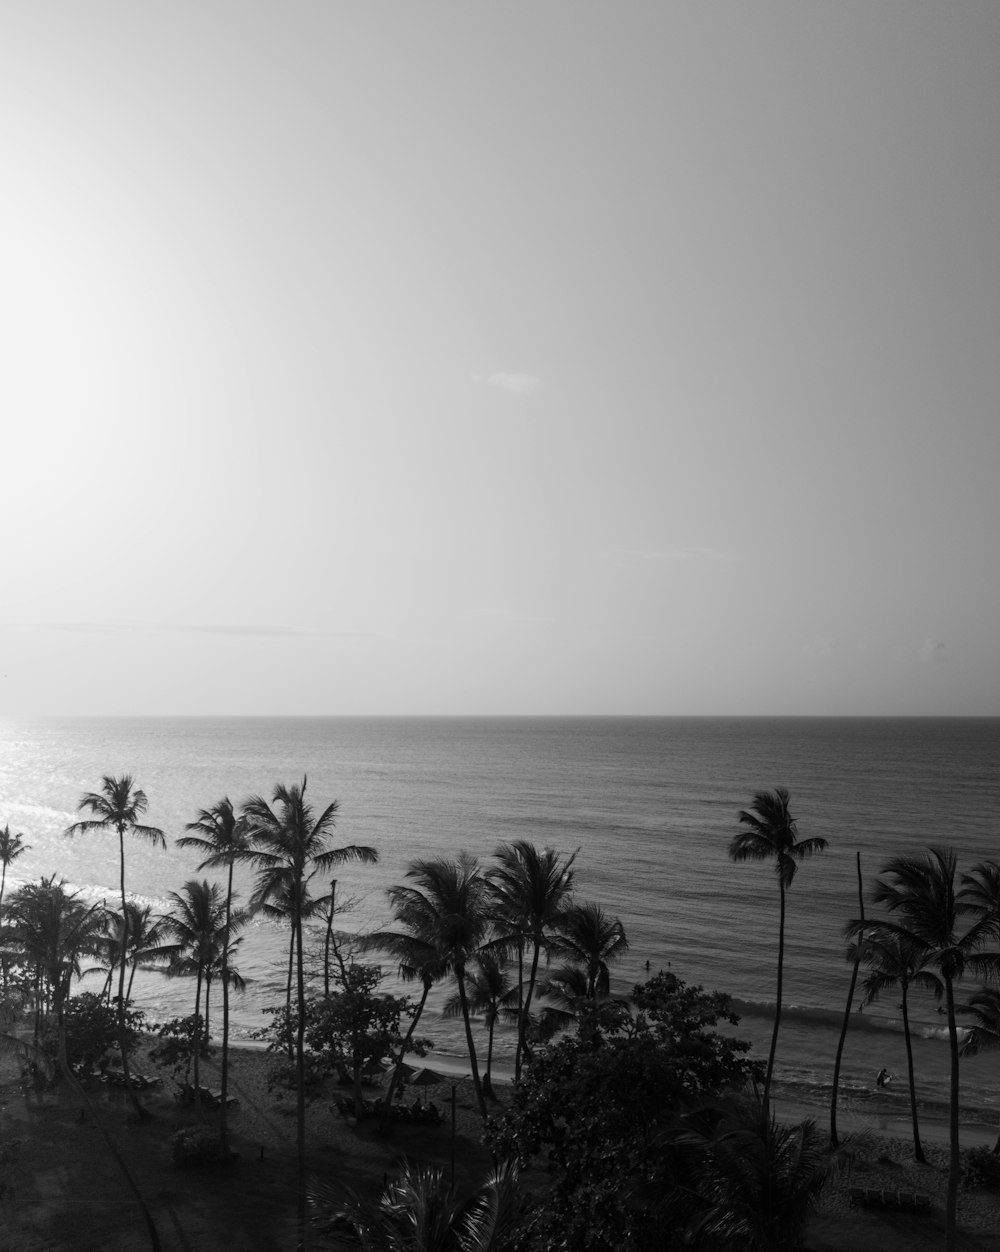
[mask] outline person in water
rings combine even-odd
[[[876,1086],[879,1088],[883,1088],[887,1086],[891,1080],[893,1076],[884,1066],[878,1073],[876,1077]]]

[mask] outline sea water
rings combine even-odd
[[[842,934],[845,921],[858,915],[856,853],[868,887],[890,855],[923,853],[931,843],[953,846],[963,870],[1000,853],[1000,719],[538,718],[531,719],[131,718],[0,722],[0,821],[23,833],[31,850],[8,869],[8,888],[41,875],[59,874],[88,898],[117,899],[118,839],[108,832],[66,838],[83,793],[98,789],[102,775],[130,772],[149,797],[148,822],[166,831],[166,851],[131,837],[127,843],[127,892],[163,911],[187,879],[200,876],[197,853],[175,846],[187,823],[227,794],[235,802],[308,778],[307,796],[318,809],[339,801],[335,845],[372,845],[380,854],[377,866],[345,864],[337,871],[338,929],[359,934],[391,921],[385,894],[415,859],[471,853],[487,864],[498,844],[522,838],[576,857],[576,892],[622,920],[631,947],[614,969],[614,990],[626,990],[660,968],[733,996],[742,1035],[766,1056],[775,995],[778,893],[772,864],[733,864],[727,855],[739,812],[758,790],[787,786],[800,837],[823,836],[828,851],[802,863],[789,894],[778,1092],[819,1110],[829,1100],[834,1054],[850,978]],[[897,994],[888,994],[859,1013],[860,989],[855,997],[840,1083],[846,1109],[905,1113],[905,1058]],[[266,1022],[262,1008],[280,1002],[288,933],[280,925],[258,918],[248,930],[237,962],[249,988],[233,1000],[234,1034],[244,1039]],[[931,998],[916,996],[913,1010],[918,1088],[925,1111],[941,1116],[947,1104],[948,1050],[943,1018]],[[962,1104],[967,1120],[1000,1120],[1000,1053],[986,1053],[962,1062]],[[147,971],[137,977],[133,996],[155,1021],[192,1011],[194,985]],[[421,1026],[441,1056],[462,1057],[461,1025],[439,1014],[450,987],[436,988]],[[873,1075],[884,1065],[898,1076],[886,1092],[876,1092]],[[512,1056],[512,1033],[501,1031],[495,1048],[501,1061]],[[252,887],[252,872],[238,868],[235,883],[244,900]]]

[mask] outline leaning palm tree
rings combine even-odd
[[[586,995],[590,1000],[610,993],[610,975],[609,964],[619,959],[628,950],[628,940],[620,920],[605,913],[601,906],[592,902],[572,903],[563,911],[555,926],[556,933],[550,944],[553,953],[582,968],[586,975]]]
[[[23,834],[10,832],[9,824],[6,824],[0,832],[0,879],[0,922],[3,916],[3,900],[7,868],[11,863],[30,849],[30,845],[23,844]],[[0,970],[2,970],[2,985],[6,989],[8,972],[8,961],[4,956],[0,961]]]
[[[994,939],[1000,940],[1000,864],[988,860],[979,863],[967,874],[963,875],[962,881],[967,899],[979,909],[981,913],[989,919]]]
[[[472,1030],[467,984],[467,967],[484,945],[490,931],[490,915],[486,881],[476,859],[463,852],[456,860],[441,859],[412,862],[406,873],[409,884],[393,888],[391,893],[397,917],[411,934],[420,935],[433,953],[438,968],[453,975],[456,981],[477,1102],[485,1122],[487,1113]]]
[[[378,1201],[367,1200],[351,1189],[340,1189],[315,1179],[309,1187],[309,1199],[315,1213],[314,1225],[325,1232],[335,1232],[338,1245],[370,1252],[513,1252],[522,1244],[517,1232],[524,1204],[519,1191],[517,1166],[508,1163],[500,1166],[464,1201],[446,1184],[442,1170],[436,1166],[416,1165],[404,1160],[400,1178],[387,1183]]]
[[[530,952],[530,966],[527,983],[520,1006],[517,1049],[515,1056],[515,1073],[518,1077],[523,1059],[531,1055],[526,1035],[537,978],[540,957],[570,895],[574,876],[573,866],[577,853],[562,858],[552,847],[540,851],[527,840],[518,840],[513,843],[499,845],[494,854],[498,863],[487,874],[498,933],[493,946],[517,952],[519,962],[519,983],[523,981],[521,965],[525,951]]]
[[[734,835],[729,848],[729,857],[736,862],[774,860],[780,899],[775,1017],[762,1097],[765,1108],[769,1108],[769,1097],[781,1018],[786,905],[786,894],[794,879],[799,861],[825,849],[828,841],[820,837],[798,840],[795,820],[789,811],[789,792],[780,786],[772,792],[762,791],[755,793],[750,808],[739,812],[738,820],[745,828]]]
[[[895,857],[885,864],[874,891],[875,901],[887,907],[892,920],[881,923],[882,928],[914,947],[922,965],[921,978],[945,1004],[951,1058],[949,1127],[950,1161],[947,1190],[945,1252],[951,1252],[955,1245],[958,1187],[961,1169],[959,1151],[959,1044],[956,1015],[955,984],[970,970],[984,979],[1000,971],[1000,954],[981,952],[993,932],[992,921],[972,897],[967,884],[956,884],[957,861],[952,848],[931,847],[925,857]]]
[[[248,858],[257,870],[257,883],[250,902],[252,910],[287,899],[291,907],[290,919],[296,958],[297,1016],[295,1054],[297,1110],[298,1210],[300,1238],[304,1238],[306,1213],[305,1176],[305,1092],[304,1051],[306,1004],[303,949],[304,906],[310,880],[318,875],[328,877],[332,869],[351,860],[371,864],[378,860],[375,848],[354,845],[338,848],[329,847],[338,808],[336,800],[317,815],[305,798],[307,778],[300,785],[276,785],[270,804],[260,795],[251,796],[243,806],[242,815],[253,850]]]
[[[230,1010],[229,997],[230,983],[228,965],[231,937],[234,865],[237,860],[247,860],[251,851],[251,844],[245,822],[236,814],[229,798],[225,797],[211,808],[200,810],[195,820],[184,828],[191,833],[177,839],[178,846],[196,849],[204,854],[197,870],[226,868],[227,874],[225,918],[225,937],[222,948],[223,1025],[221,1075],[220,1139],[223,1157],[228,1156],[228,1094]]]
[[[83,795],[78,807],[82,811],[89,811],[92,816],[72,824],[64,833],[69,836],[98,831],[116,831],[119,843],[121,911],[124,920],[119,971],[118,1010],[119,1043],[126,1089],[131,1095],[135,1109],[141,1115],[145,1114],[130,1081],[126,1025],[125,976],[128,935],[128,919],[125,883],[125,850],[124,839],[126,833],[151,842],[156,846],[165,847],[166,843],[162,829],[142,824],[139,820],[149,807],[145,793],[135,786],[131,775],[103,776],[100,791]]]

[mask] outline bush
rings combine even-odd
[[[173,1019],[169,1022],[155,1027],[159,1042],[151,1049],[150,1056],[156,1063],[172,1068],[174,1075],[188,1077],[194,1056],[196,1032],[200,1037],[200,1055],[203,1060],[215,1054],[211,1045],[211,1036],[205,1036],[204,1022],[200,1015],[195,1019],[194,1014],[187,1017]]]
[[[963,1154],[963,1186],[967,1189],[1000,1189],[1000,1155],[995,1155],[993,1151],[984,1144],[970,1149]]]
[[[225,1159],[218,1131],[207,1126],[196,1126],[179,1129],[170,1140],[171,1155],[174,1166],[178,1168],[202,1168],[221,1164]]]

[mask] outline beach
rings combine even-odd
[[[177,1102],[175,1078],[151,1064],[147,1049],[137,1052],[136,1069],[161,1076],[160,1084],[142,1095],[152,1117],[141,1123],[132,1116],[122,1092],[91,1085],[93,1108],[82,1114],[76,1096],[63,1090],[38,1094],[21,1088],[12,1058],[3,1058],[3,1092],[0,1101],[0,1145],[4,1145],[2,1252],[81,1252],[130,1252],[149,1245],[138,1206],[125,1189],[120,1172],[95,1129],[99,1119],[117,1145],[153,1214],[166,1252],[226,1246],[232,1252],[257,1252],[294,1247],[296,1157],[294,1092],[268,1089],[269,1054],[258,1048],[234,1048],[230,1066],[230,1091],[237,1101],[230,1112],[230,1135],[240,1161],[227,1170],[180,1171],[171,1164],[167,1144],[178,1128],[198,1123],[198,1112]],[[928,1165],[915,1164],[910,1140],[843,1116],[839,1121],[843,1149],[838,1172],[824,1191],[805,1246],[817,1252],[915,1252],[940,1246],[947,1172],[947,1125],[928,1119],[921,1125]],[[373,1195],[397,1169],[401,1158],[436,1164],[450,1177],[452,1153],[449,1084],[426,1090],[447,1118],[437,1127],[397,1125],[391,1138],[379,1139],[373,1119],[356,1124],[330,1108],[345,1089],[331,1085],[307,1107],[307,1142],[310,1175]],[[490,1167],[470,1082],[453,1066],[456,1085],[454,1177],[460,1191],[476,1185]],[[993,1252],[1000,1247],[1000,1195],[962,1190],[959,1197],[960,1248],[969,1252]],[[855,1209],[849,1197],[851,1186],[916,1192],[930,1197],[929,1215]],[[217,1057],[204,1063],[202,1084],[218,1089],[220,1076]],[[775,1110],[781,1120],[797,1120],[802,1110],[784,1103]],[[524,1175],[527,1189],[545,1185],[540,1169]],[[510,1088],[499,1074],[496,1085],[501,1104]],[[981,1140],[963,1127],[963,1148]],[[218,1121],[218,1111],[201,1114],[210,1126]]]

